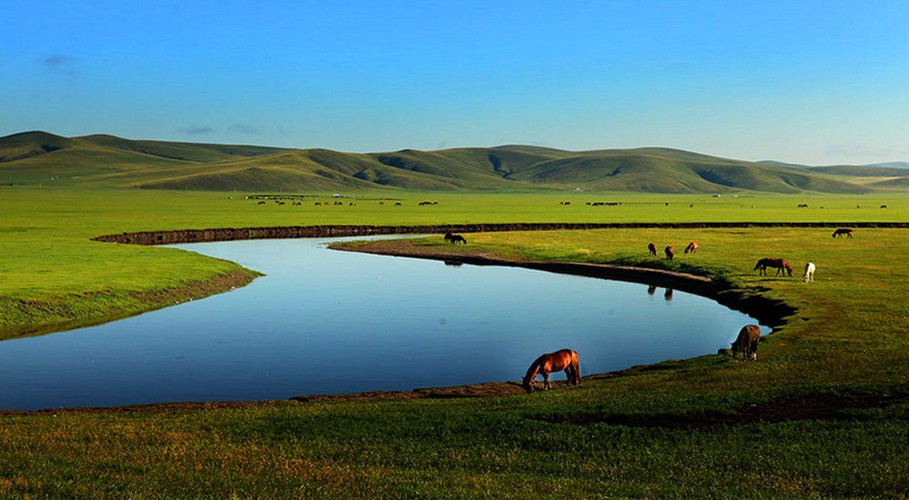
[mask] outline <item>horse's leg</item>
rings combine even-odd
[[[549,379],[549,372],[543,372],[544,380],[544,390],[549,390],[551,389],[551,385]]]

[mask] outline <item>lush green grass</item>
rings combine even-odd
[[[66,325],[89,324],[163,305],[161,297],[137,298],[137,293],[184,286],[240,270],[234,265],[171,249],[113,245],[89,241],[93,236],[129,231],[198,228],[330,224],[364,224],[387,225],[454,223],[535,222],[755,221],[908,221],[909,197],[899,195],[842,197],[747,196],[714,198],[706,195],[669,195],[558,193],[434,193],[402,192],[390,197],[388,193],[361,193],[345,199],[345,206],[326,206],[331,194],[306,198],[302,206],[280,205],[270,202],[261,206],[241,194],[130,190],[93,190],[20,188],[0,189],[0,283],[0,338]],[[584,203],[597,200],[621,201],[621,207],[592,207]],[[436,200],[439,205],[417,206],[421,200]],[[796,209],[798,203],[809,203],[809,209]],[[570,199],[572,205],[559,205]],[[887,203],[888,209],[876,208]]]
[[[872,170],[859,167],[825,171],[799,166],[741,161],[664,148],[649,148],[585,151],[578,152],[523,146],[503,146],[491,148],[461,148],[432,151],[405,150],[393,152],[362,154],[316,149],[299,150],[246,146],[179,143],[156,141],[135,141],[104,135],[66,138],[43,132],[28,132],[0,138],[0,181],[29,185],[121,188],[136,187],[185,190],[282,190],[286,191],[356,189],[388,190],[517,189],[529,190],[568,189],[677,193],[729,193],[741,190],[781,193],[817,192],[858,194],[882,189],[897,190],[904,188],[899,182],[871,186],[876,179],[867,178]],[[909,176],[909,170],[876,170],[875,176],[886,172],[892,177]]]
[[[427,251],[481,251],[513,258],[615,262],[689,270],[725,278],[748,291],[782,299],[800,312],[761,345],[757,364],[716,356],[669,362],[624,376],[587,381],[582,386],[526,396],[490,399],[281,403],[238,409],[10,416],[0,417],[0,494],[56,496],[314,495],[463,496],[899,496],[909,491],[909,369],[909,318],[903,305],[909,300],[909,254],[903,229],[860,229],[852,240],[834,240],[829,229],[772,228],[692,230],[647,229],[470,235],[468,247],[443,246],[437,236],[415,244]],[[85,305],[84,293],[105,289],[119,293],[173,286],[237,269],[235,265],[176,250],[90,242],[90,236],[132,230],[337,223],[392,224],[540,221],[554,222],[779,220],[906,221],[907,198],[646,196],[638,195],[401,194],[401,208],[363,196],[354,206],[264,205],[225,194],[133,191],[5,190],[0,191],[0,308],[19,298],[39,304],[55,299]],[[697,418],[740,413],[797,398],[837,397],[865,393],[881,404],[795,419],[689,428],[659,426],[659,417]],[[751,269],[756,258],[782,256],[798,267],[809,259],[818,264],[817,282],[808,286],[795,278],[758,277]],[[668,262],[646,256],[647,242],[681,248],[693,238],[701,243],[700,253]],[[11,333],[23,318],[5,308],[2,318]],[[620,207],[588,207],[583,201],[623,201]],[[419,207],[417,201],[436,199],[439,205]]]

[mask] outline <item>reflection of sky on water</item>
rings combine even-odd
[[[582,373],[604,372],[639,364],[711,353],[731,343],[741,326],[755,321],[708,299],[681,292],[635,284],[504,267],[452,266],[442,262],[327,251],[321,238],[206,243],[179,246],[239,263],[267,274],[246,288],[95,327],[0,343],[0,409],[111,405],[169,401],[267,399],[305,394],[402,389],[518,379],[540,353],[571,347],[580,353]]]

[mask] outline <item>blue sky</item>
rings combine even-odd
[[[106,133],[129,138],[315,147],[361,152],[525,143],[575,150],[624,147],[665,146],[748,160],[771,159],[816,164],[909,160],[909,2],[561,1],[379,1],[169,2],[4,0],[0,29],[0,136],[33,129],[69,136]]]

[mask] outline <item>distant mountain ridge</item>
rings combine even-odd
[[[0,138],[0,182],[33,185],[61,185],[91,187],[132,187],[157,189],[233,190],[249,192],[282,190],[286,192],[355,189],[388,190],[406,189],[437,190],[471,189],[476,190],[581,189],[587,191],[629,191],[675,193],[719,193],[748,190],[781,193],[816,192],[857,194],[883,189],[904,189],[896,171],[909,178],[909,170],[886,168],[878,172],[881,184],[845,170],[831,171],[795,165],[734,160],[668,148],[649,148],[573,151],[522,145],[449,149],[430,151],[407,149],[399,151],[361,154],[319,149],[295,149],[240,145],[207,144],[125,139],[109,135],[93,135],[68,138],[40,131],[16,134]]]
[[[890,162],[884,162],[864,165],[871,167],[878,167],[899,168],[904,168],[909,169],[909,162],[901,161],[894,161]]]

